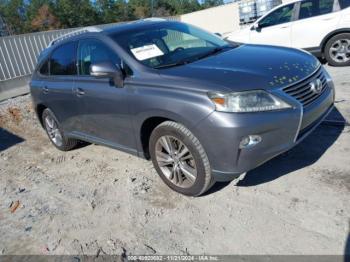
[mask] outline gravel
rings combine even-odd
[[[247,254],[339,254],[350,253],[349,235],[350,219],[350,170],[349,163],[350,141],[350,127],[329,123],[321,125],[310,137],[293,149],[250,172],[236,185],[232,183],[219,183],[205,196],[194,198],[182,196],[168,189],[157,175],[150,162],[99,145],[89,145],[66,153],[58,151],[52,146],[34,115],[29,95],[0,102],[0,254],[89,254],[93,255],[110,254]],[[336,83],[336,110],[328,119],[340,121],[350,120],[350,68],[328,68]],[[11,213],[11,206],[19,200],[19,206]]]

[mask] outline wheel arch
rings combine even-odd
[[[324,54],[325,48],[326,45],[329,40],[333,37],[339,34],[344,33],[350,33],[350,27],[348,28],[343,28],[335,30],[327,34],[323,39],[320,46],[321,47],[321,51],[323,55]]]
[[[138,138],[139,150],[143,155],[146,159],[150,159],[149,148],[149,140],[152,132],[157,126],[163,122],[168,121],[172,121],[183,125],[190,129],[195,123],[191,122],[190,119],[186,119],[186,118],[173,112],[171,112],[160,110],[155,111],[157,112],[148,112],[139,117],[138,123],[141,123],[137,129]]]
[[[149,145],[150,137],[153,131],[157,126],[166,121],[172,121],[177,122],[172,119],[166,117],[160,116],[155,116],[145,119],[141,126],[139,133],[139,137],[143,154],[146,159],[150,159]]]
[[[41,103],[39,104],[37,104],[35,108],[35,111],[38,119],[42,127],[43,127],[43,124],[42,115],[45,109],[48,108],[45,104]]]

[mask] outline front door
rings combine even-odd
[[[290,5],[283,6],[270,13],[270,14],[258,21],[259,27],[256,27],[256,29],[250,31],[250,43],[259,44],[273,45],[280,46],[291,46],[291,27],[293,23],[294,13],[294,4],[288,4]]]
[[[128,97],[131,93],[128,87],[117,87],[110,78],[97,78],[90,75],[90,65],[105,62],[111,62],[120,66],[121,62],[119,57],[112,50],[99,40],[95,39],[85,39],[79,41],[78,54],[78,72],[79,76],[76,80],[75,87],[73,92],[76,96],[81,109],[81,133],[91,139],[101,143],[110,145],[128,151],[132,151],[136,148],[135,143],[135,137],[133,131],[131,118],[129,111]]]

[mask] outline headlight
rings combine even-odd
[[[283,101],[279,98],[265,91],[261,90],[256,90],[252,91],[248,91],[231,93],[224,94],[220,93],[209,93],[209,98],[214,102],[217,111],[230,112],[256,112],[276,110],[291,108],[291,105]]]

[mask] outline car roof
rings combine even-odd
[[[146,29],[151,28],[156,24],[175,23],[179,23],[175,21],[172,21],[160,18],[148,18],[146,19],[138,20],[130,22],[127,22],[108,27],[106,27],[103,31],[104,33],[108,35],[113,34],[124,33],[129,31],[133,31],[137,29]]]
[[[45,58],[53,49],[68,42],[73,41],[82,37],[89,36],[96,36],[99,34],[104,34],[108,35],[129,32],[127,31],[132,31],[138,29],[145,29],[152,28],[155,24],[166,23],[179,23],[175,21],[171,21],[161,18],[145,18],[147,19],[142,19],[134,21],[128,22],[122,22],[117,24],[109,25],[108,24],[100,26],[93,26],[81,28],[62,36],[55,39],[50,43],[48,47],[41,52],[38,57],[38,62]]]
[[[47,49],[51,49],[52,46],[57,46],[66,42],[68,42],[85,36],[103,34],[107,35],[114,34],[123,33],[137,29],[143,29],[152,28],[155,24],[164,23],[179,23],[177,22],[168,20],[160,18],[147,18],[143,19],[129,22],[121,22],[117,24],[107,24],[95,26],[91,26],[80,28],[76,30],[63,35],[51,41]]]

